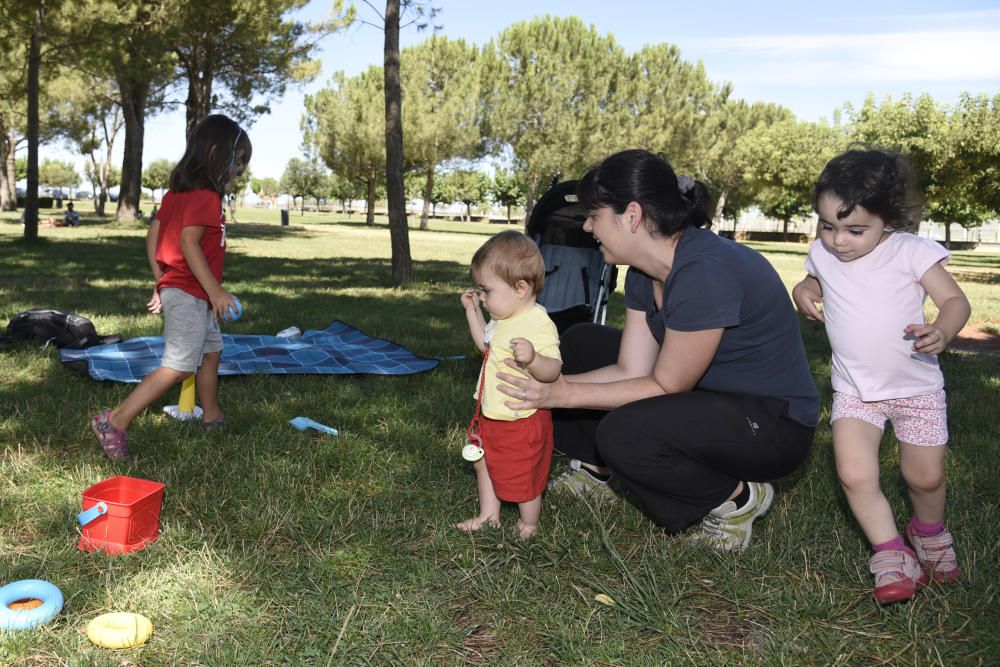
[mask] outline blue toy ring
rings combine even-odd
[[[34,628],[49,622],[62,610],[64,600],[63,595],[55,585],[43,580],[29,579],[14,582],[0,588],[0,630],[21,630]],[[19,600],[41,600],[42,605],[29,609],[12,609],[8,606]]]

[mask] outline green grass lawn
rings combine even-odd
[[[338,319],[427,356],[467,355],[465,361],[444,361],[432,372],[402,377],[266,376],[222,378],[219,398],[232,420],[223,431],[208,433],[162,416],[160,407],[177,402],[177,392],[167,395],[132,424],[132,467],[105,459],[86,424],[97,409],[121,402],[133,386],[93,381],[62,368],[56,350],[24,347],[0,355],[0,584],[27,578],[45,578],[61,588],[67,603],[54,622],[35,630],[0,634],[0,665],[657,664],[1000,665],[1000,545],[997,524],[1000,484],[996,475],[1000,357],[950,353],[944,358],[951,422],[949,525],[956,537],[963,575],[956,586],[931,586],[909,603],[880,609],[872,600],[867,548],[835,480],[829,426],[821,422],[812,457],[799,473],[783,481],[771,515],[757,524],[750,549],[739,557],[697,549],[656,529],[635,507],[625,503],[596,506],[560,495],[545,498],[540,536],[524,544],[513,538],[516,508],[504,508],[505,528],[466,535],[449,527],[476,512],[474,476],[458,452],[474,405],[471,396],[479,366],[458,299],[472,252],[501,225],[432,222],[432,231],[410,231],[416,283],[405,291],[391,287],[388,230],[308,212],[281,228],[277,211],[241,211],[230,231],[225,284],[248,309],[240,321],[223,326],[229,333],[272,333],[286,327],[321,328]],[[41,242],[25,246],[15,217],[0,218],[0,323],[29,307],[51,307],[85,314],[103,334],[160,335],[160,319],[144,311],[151,287],[140,226],[113,226],[85,214],[80,229],[40,229]],[[81,490],[116,473],[152,479],[167,484],[160,539],[147,549],[118,559],[76,550]],[[951,266],[973,303],[973,322],[990,330],[1000,329],[1000,256],[957,252]],[[151,617],[156,633],[145,647],[113,652],[90,645],[83,631],[88,620],[107,611],[135,611]],[[820,324],[802,322],[806,345],[829,418],[829,350]],[[773,262],[789,286],[801,278],[805,245],[753,244]],[[892,439],[883,446],[883,484],[901,522],[910,516]],[[295,431],[286,422],[301,414],[340,429],[339,438]],[[620,292],[613,296],[609,321],[620,325],[624,307]],[[610,606],[594,600],[601,593],[615,601]]]

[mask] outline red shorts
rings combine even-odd
[[[487,469],[497,497],[508,502],[527,502],[539,496],[547,485],[553,449],[553,430],[550,410],[538,410],[529,417],[511,421],[502,421],[480,417],[478,432],[482,439]]]

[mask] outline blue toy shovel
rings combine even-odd
[[[335,429],[303,416],[300,416],[293,419],[289,422],[293,427],[301,431],[305,431],[308,429],[314,429],[323,433],[334,436],[340,435],[339,432]]]

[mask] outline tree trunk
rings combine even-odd
[[[431,199],[433,194],[434,174],[434,167],[430,166],[427,171],[426,178],[423,201],[423,207],[420,222],[420,229],[425,231],[429,229],[428,221],[431,205]]]
[[[106,150],[104,159],[98,168],[92,153],[92,158],[99,181],[99,196],[95,190],[97,198],[96,214],[102,218],[105,214],[105,205],[109,198],[108,190],[113,150],[117,135],[121,128],[123,121],[120,115],[120,110],[115,110],[110,130],[108,126],[106,117],[102,122],[104,135],[104,141]]]
[[[723,214],[727,198],[728,191],[724,188],[721,192],[716,204],[713,216],[713,222],[717,227],[717,229],[721,231],[722,227]]]
[[[511,224],[511,205],[507,203],[506,210],[506,220],[507,224]]]
[[[526,188],[525,201],[526,199],[524,224],[527,225],[534,207],[538,185],[539,177],[536,175],[532,175],[529,179]]]
[[[0,211],[13,211],[17,209],[16,190],[16,176],[15,155],[16,139],[13,127],[5,127],[5,123],[0,123],[0,131],[2,135],[0,139],[0,180]]]
[[[786,242],[788,241],[788,228],[790,220],[788,219],[784,219],[783,222],[782,240]]]
[[[143,151],[145,110],[150,84],[146,81],[137,81],[123,74],[120,78],[119,85],[121,92],[121,103],[125,124],[124,154],[116,215],[117,220],[133,221],[138,217],[141,194],[142,159]]]
[[[100,192],[98,201],[97,214],[102,217],[106,214],[105,209],[105,205],[109,198],[109,183],[111,164],[111,147],[109,144],[106,160],[101,164],[100,171]]]
[[[26,198],[24,216],[24,237],[26,241],[35,241],[38,237],[38,187],[39,183],[38,164],[40,72],[41,64],[41,39],[44,29],[44,18],[43,11],[40,6],[34,14],[32,30],[29,39],[29,45],[27,69],[27,141],[28,145]]]
[[[186,69],[188,84],[188,93],[186,101],[186,137],[190,135],[197,123],[211,113],[211,94],[213,82],[213,76],[212,69],[206,64],[201,68],[199,63],[195,62],[188,65]]]
[[[945,235],[945,247],[949,249],[951,248],[951,222],[947,223],[944,223]]]
[[[392,253],[392,269],[393,283],[397,286],[405,286],[412,282],[412,264],[405,207],[405,198],[403,178],[403,132],[401,118],[401,94],[399,40],[400,18],[400,0],[387,0],[385,16],[384,72],[385,92],[387,202]]]
[[[95,199],[95,213],[99,216],[103,215],[103,202],[99,200],[100,192],[100,178],[98,174],[98,167],[95,161],[91,155],[91,174],[90,183]],[[97,211],[99,207],[101,210]]]
[[[367,181],[366,206],[366,224],[370,226],[374,226],[374,213],[375,197],[376,181],[377,175],[375,169],[371,167]]]

